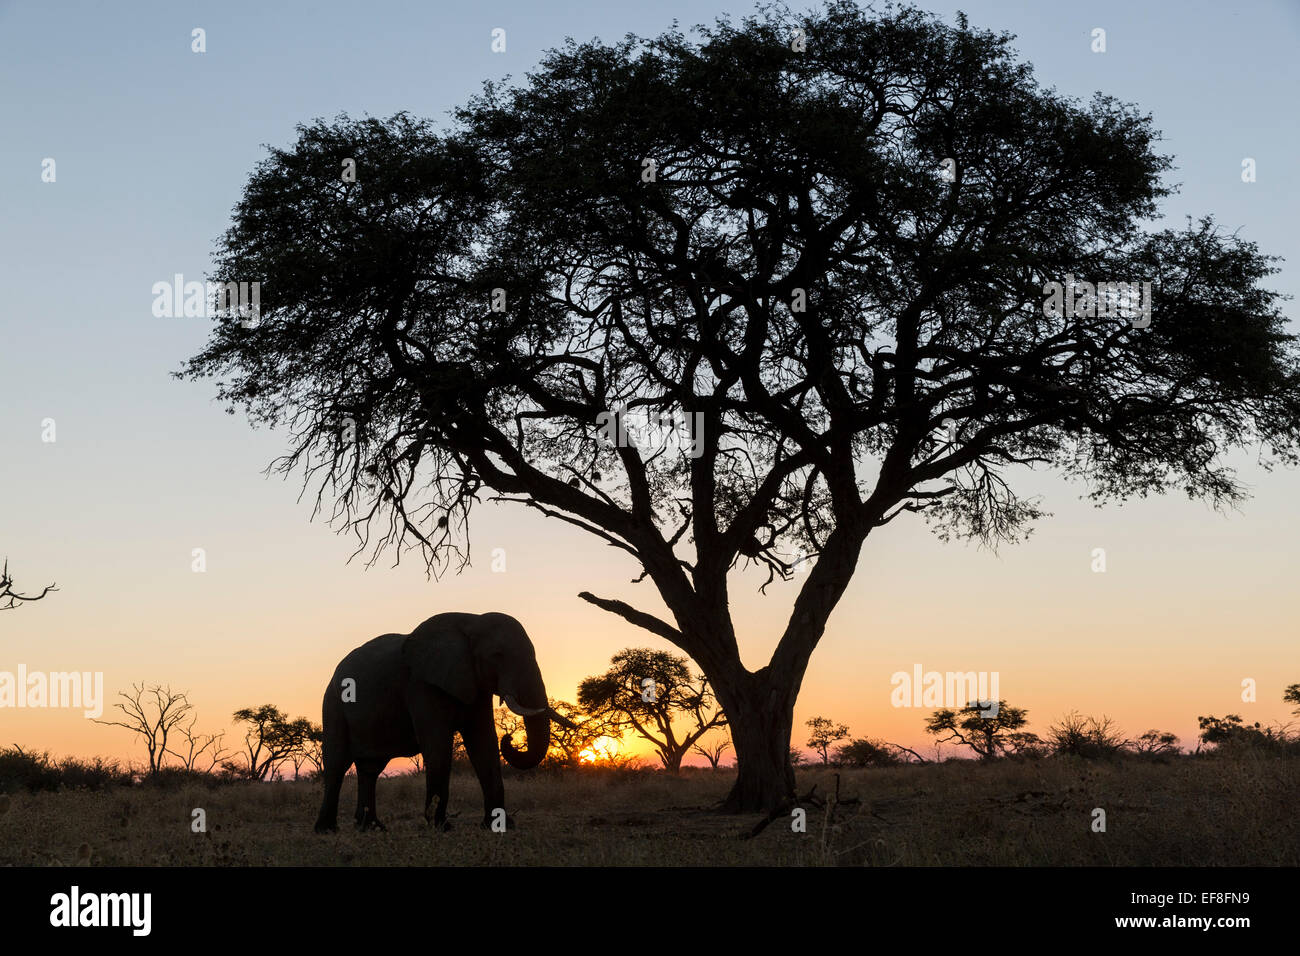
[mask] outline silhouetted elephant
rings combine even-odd
[[[355,762],[358,782],[357,826],[383,828],[375,816],[376,779],[392,758],[422,754],[426,770],[425,819],[445,830],[453,736],[459,732],[484,794],[484,825],[491,823],[493,811],[504,806],[504,795],[492,701],[494,694],[524,720],[527,747],[518,752],[508,735],[501,738],[501,752],[513,767],[530,770],[541,762],[549,746],[550,718],[572,725],[551,710],[532,644],[520,623],[506,614],[443,613],[426,620],[410,634],[385,634],[358,647],[340,662],[326,690],[323,703],[324,798],[314,830],[322,833],[336,829],[339,791],[348,768]],[[438,799],[436,811],[429,812],[435,795]]]

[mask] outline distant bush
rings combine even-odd
[[[116,759],[97,757],[85,759],[67,757],[59,760],[55,766],[59,779],[59,786],[64,789],[78,789],[101,790],[113,786],[129,785],[132,781],[132,774],[129,768],[125,768]]]
[[[0,749],[0,791],[4,792],[54,790],[58,788],[58,776],[48,752],[25,751],[16,746]]]
[[[16,745],[0,749],[0,792],[15,792],[21,790],[32,792],[72,789],[102,790],[109,787],[131,784],[132,774],[115,760],[98,757],[85,760],[73,757],[66,757],[56,761],[45,751],[26,751]]]
[[[1067,755],[1090,759],[1115,757],[1123,753],[1128,743],[1110,718],[1104,716],[1100,718],[1084,717],[1076,712],[1069,712],[1048,730],[1047,745],[1053,755]]]
[[[1300,737],[1288,736],[1284,728],[1263,727],[1257,722],[1252,725],[1244,724],[1240,715],[1230,714],[1222,718],[1211,716],[1198,716],[1201,742],[1212,746],[1215,752],[1232,753],[1255,751],[1279,753],[1300,753]]]
[[[898,754],[887,743],[867,738],[857,738],[835,750],[834,760],[837,765],[852,767],[872,767],[896,765],[902,762]]]
[[[171,767],[163,766],[151,775],[142,775],[138,782],[140,786],[165,790],[176,789],[189,784],[207,785],[232,783],[242,779],[248,779],[247,775],[238,775],[220,772],[207,772],[179,767]]]
[[[1049,745],[1032,732],[1017,732],[1007,735],[1004,751],[1005,754],[1011,757],[1025,759],[1037,759],[1047,756],[1051,751]]]

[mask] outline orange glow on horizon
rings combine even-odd
[[[584,764],[595,764],[612,762],[621,753],[620,741],[610,736],[601,736],[594,741],[590,747],[580,752],[579,759]]]

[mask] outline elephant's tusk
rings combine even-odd
[[[529,717],[539,715],[548,712],[548,707],[528,708],[521,706],[511,695],[501,695],[501,699],[512,712],[521,717]]]
[[[572,721],[561,715],[551,707],[546,709],[551,720],[569,729],[577,729],[577,725]]]

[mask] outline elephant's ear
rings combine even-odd
[[[468,639],[459,629],[448,627],[437,628],[421,626],[407,638],[402,651],[403,659],[415,677],[439,687],[463,703],[469,704],[479,696],[475,667]]]

